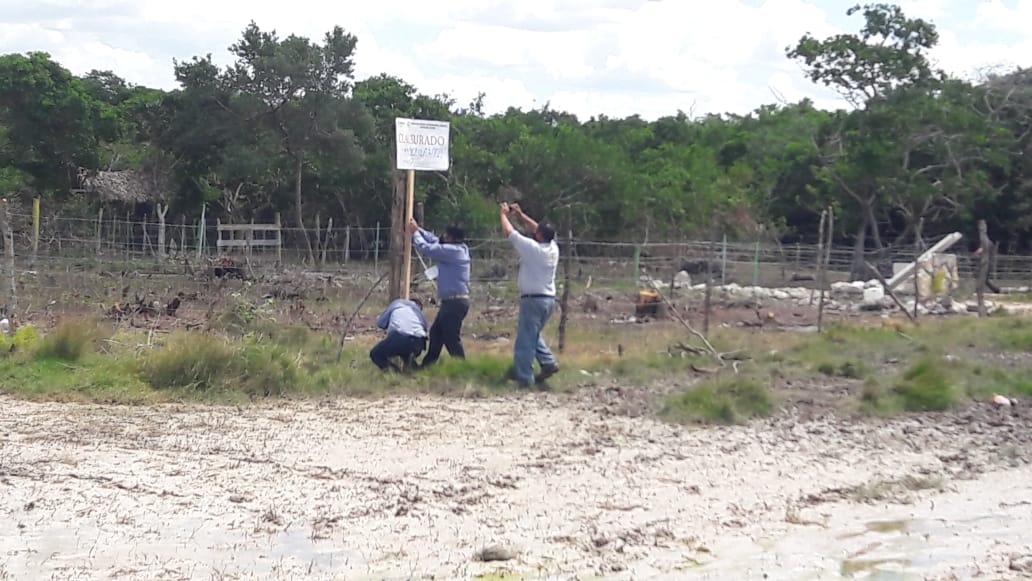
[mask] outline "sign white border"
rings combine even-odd
[[[444,171],[449,169],[450,155],[450,122],[396,118],[396,152],[397,168],[403,170]]]

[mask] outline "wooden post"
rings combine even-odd
[[[977,225],[980,244],[977,251],[978,255],[978,263],[976,285],[976,291],[978,307],[978,317],[984,317],[988,315],[985,305],[984,294],[989,270],[991,243],[987,233],[987,225],[985,220],[978,220]]]
[[[374,239],[374,271],[378,272],[379,257],[380,243],[380,223],[381,222],[377,221],[375,230]]]
[[[913,286],[914,292],[914,299],[913,315],[916,320],[919,314],[920,292],[920,275],[922,268],[919,260],[922,253],[922,244],[921,246],[924,218],[920,217],[915,228],[915,240],[914,242],[915,262]],[[931,258],[934,265],[934,253]]]
[[[6,301],[6,311],[9,315],[14,313],[17,307],[16,288],[15,257],[13,232],[11,225],[9,203],[7,199],[3,198],[0,202],[3,206],[0,209],[0,232],[3,238],[5,253],[5,265],[7,286],[5,299]]]
[[[125,237],[124,246],[125,252],[124,254],[126,263],[130,260],[132,252],[133,242],[133,230],[131,220],[131,213],[127,209],[125,219],[125,227],[124,231]]]
[[[721,270],[721,285],[724,286],[726,285],[727,253],[727,236],[725,232],[723,235],[722,247]]]
[[[40,199],[38,196],[33,198],[32,217],[32,226],[33,230],[32,235],[32,264],[35,264],[38,254],[38,250],[40,231]]]
[[[820,217],[818,243],[816,256],[815,273],[816,288],[811,289],[809,304],[811,307],[813,305],[816,293],[822,286],[822,272],[821,267],[823,259],[823,249],[825,233],[825,226],[827,218],[827,210],[822,210]]]
[[[277,254],[277,268],[282,267],[282,234],[281,217],[279,211],[275,215],[275,219],[277,242],[276,250]]]
[[[712,293],[712,287],[711,256],[709,251],[704,254],[706,262],[706,274],[704,298],[703,313],[703,328],[702,332],[703,336],[708,338],[709,334],[709,329]],[[674,305],[668,305],[669,308]]]
[[[402,297],[406,299],[410,299],[411,271],[412,237],[405,234],[405,229],[410,220],[413,218],[414,202],[414,191],[415,171],[411,169],[407,171],[407,177],[405,207],[405,214],[401,229],[402,233],[404,248],[402,267],[402,278],[403,282],[402,291]]]
[[[753,266],[753,276],[752,285],[753,287],[757,286],[758,282],[759,259],[760,249],[760,244],[758,239],[755,243],[755,248]]]
[[[350,257],[351,233],[350,225],[347,225],[345,229],[345,237],[344,252],[343,261],[345,265],[349,263]]]
[[[558,352],[563,354],[565,346],[566,331],[568,323],[569,311],[569,301],[571,281],[570,268],[570,264],[572,259],[573,237],[572,230],[568,230],[567,245],[563,259],[563,271],[564,285],[560,303],[560,317],[558,325]]]
[[[321,222],[321,214],[317,210],[315,217],[315,237],[316,239],[315,250],[317,256],[320,252],[322,243]],[[315,263],[316,259],[316,256],[313,256],[312,263],[313,261],[312,268],[316,267]]]
[[[389,295],[388,300],[393,300],[404,296],[402,288],[405,282],[404,269],[404,238],[407,194],[404,175],[399,169],[393,172],[393,193],[391,211],[391,219],[389,229],[389,267],[390,271],[388,291]]]
[[[158,240],[157,238],[158,250],[157,255],[159,259],[166,259],[166,214],[168,210],[168,205],[159,202],[156,207],[156,211],[159,223],[158,226]]]
[[[147,228],[148,218],[146,213],[143,218],[142,227],[142,232],[143,240],[141,246],[141,252],[145,255],[147,254],[150,248],[149,234]]]
[[[640,264],[641,246],[636,244],[634,248],[633,261],[632,284],[637,285],[640,278]]]
[[[98,212],[98,217],[96,231],[95,252],[99,256],[102,252],[102,236],[103,216],[104,210],[102,205]]]
[[[831,250],[834,233],[834,213],[833,208],[829,207],[827,211],[827,235],[823,257],[818,257],[819,265],[818,277],[819,295],[817,322],[818,334],[822,330],[825,299],[826,274],[829,266]]]
[[[324,267],[327,259],[327,255],[328,247],[330,243],[331,234],[333,225],[333,218],[329,217],[324,236],[324,241],[322,245],[321,255],[320,260],[322,266]]]
[[[250,223],[251,228],[247,232],[247,239],[246,237],[247,245],[247,263],[250,267],[252,256],[253,243],[254,235],[254,220],[252,216]]]
[[[205,243],[206,229],[205,217],[206,211],[206,204],[203,204],[200,218],[198,223],[197,240],[197,259],[199,262],[202,257]]]

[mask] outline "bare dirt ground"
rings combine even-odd
[[[1018,579],[1032,576],[1032,429],[1032,410],[1025,407],[998,408],[979,404],[964,411],[857,422],[790,407],[773,419],[736,427],[688,428],[659,423],[628,402],[646,395],[605,385],[581,389],[576,395],[528,394],[477,400],[408,396],[396,399],[277,403],[243,408],[172,405],[137,407],[29,403],[0,397],[0,579],[469,579],[840,579]]]

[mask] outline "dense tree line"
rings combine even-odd
[[[863,252],[885,251],[957,229],[971,233],[975,218],[984,218],[1005,252],[1028,252],[1032,244],[1032,71],[1020,70],[969,82],[950,77],[931,64],[927,54],[939,40],[934,24],[907,16],[894,5],[877,4],[851,9],[864,20],[860,32],[821,39],[806,36],[785,51],[814,81],[837,89],[853,107],[823,112],[808,101],[763,106],[750,114],[692,117],[682,112],[650,122],[637,117],[581,119],[548,106],[485,116],[482,97],[462,105],[445,95],[425,96],[403,80],[386,75],[354,81],[355,38],[337,26],[318,42],[292,35],[282,38],[251,23],[230,50],[235,63],[220,69],[208,55],[174,63],[180,88],[169,92],[131,85],[108,70],[75,76],[42,52],[0,56],[0,191],[67,200],[85,172],[126,169],[140,172],[160,190],[175,212],[196,216],[205,203],[209,215],[229,220],[264,220],[277,211],[303,226],[316,214],[358,227],[389,221],[393,187],[393,125],[395,116],[449,120],[452,126],[451,171],[420,176],[416,196],[424,201],[431,226],[461,220],[474,235],[485,235],[495,227],[495,202],[517,195],[525,208],[592,239],[657,240],[719,236],[752,240],[815,240],[821,209],[834,207],[839,242],[854,244],[860,266]]]

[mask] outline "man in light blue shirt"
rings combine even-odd
[[[443,346],[452,357],[464,359],[465,355],[461,337],[463,322],[469,310],[470,253],[464,241],[465,233],[463,229],[455,225],[448,226],[440,238],[423,228],[413,218],[406,229],[413,236],[413,245],[421,255],[437,262],[438,274],[436,281],[440,307],[429,332],[429,346],[420,366],[425,367],[432,365],[439,359]]]
[[[381,370],[408,371],[416,358],[426,346],[427,323],[422,311],[422,304],[417,300],[395,299],[377,316],[377,326],[387,331],[386,337],[373,347],[370,353],[370,358]],[[394,357],[399,357],[403,363],[400,367],[389,360]]]
[[[555,240],[555,231],[553,226],[535,221],[524,213],[517,204],[502,203],[500,207],[500,220],[503,233],[513,246],[519,256],[518,284],[520,299],[516,339],[514,345],[514,359],[510,377],[523,387],[542,382],[559,371],[558,362],[540,335],[555,308],[555,274],[559,259],[559,250]],[[514,214],[531,234],[526,236],[515,230],[509,219],[510,211]],[[536,358],[540,366],[540,374],[534,376],[533,365]]]

